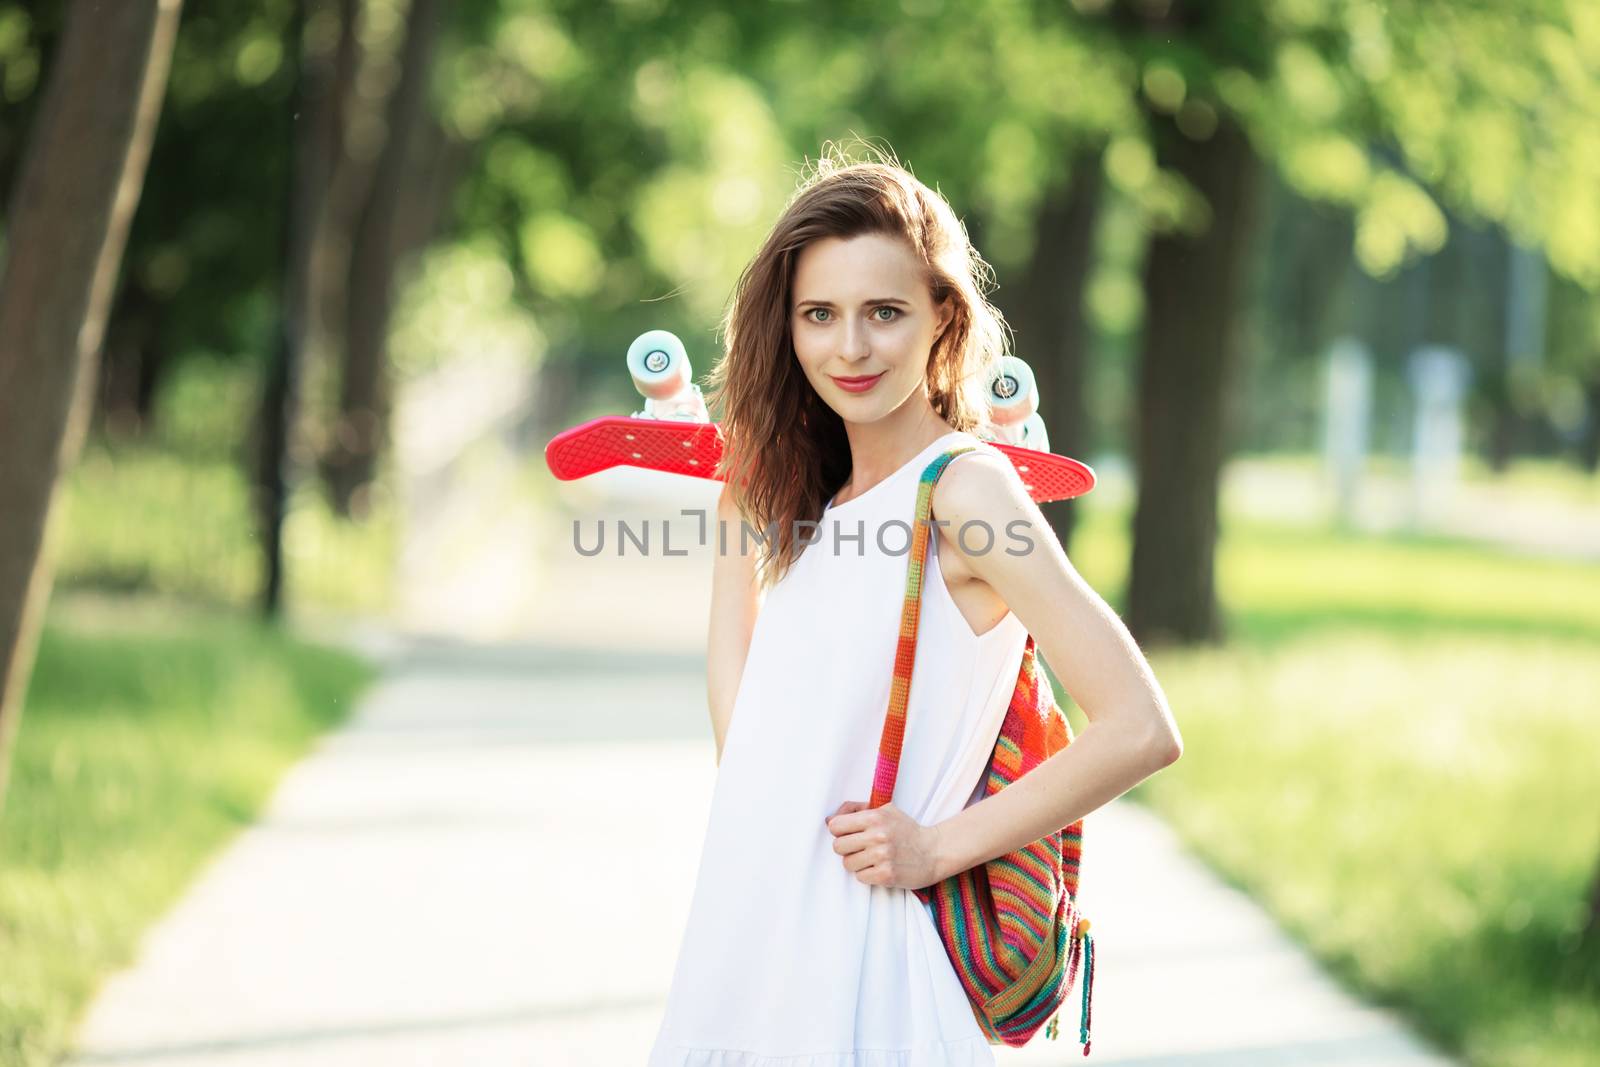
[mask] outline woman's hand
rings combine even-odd
[[[866,802],[846,801],[825,822],[834,837],[834,851],[842,856],[844,867],[864,884],[909,889],[923,888],[940,880],[935,854],[936,828],[921,825],[891,803],[871,810]]]

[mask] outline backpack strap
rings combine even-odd
[[[906,711],[915,660],[922,588],[928,542],[933,529],[930,522],[932,490],[939,477],[955,457],[978,449],[970,445],[950,449],[934,459],[924,470],[919,481],[904,601],[889,700],[868,808],[876,808],[892,802],[905,731]]]

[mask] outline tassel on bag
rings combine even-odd
[[[1083,1055],[1088,1057],[1090,1050],[1090,1029],[1092,1017],[1092,987],[1094,970],[1093,949],[1093,937],[1087,933],[1088,920],[1080,920],[1080,928],[1084,944],[1084,973],[1082,985],[1082,1004],[1079,1040],[1083,1047]]]
[[[1079,919],[1074,935],[1082,939],[1083,976],[1079,1042],[1083,1045],[1083,1055],[1088,1057],[1090,1050],[1090,1030],[1092,1015],[1093,951],[1093,938],[1089,934],[1090,922],[1086,919]],[[1059,1010],[1051,1016],[1044,1035],[1052,1041],[1059,1038]]]

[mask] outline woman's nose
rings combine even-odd
[[[853,320],[846,320],[841,341],[841,357],[853,361],[862,359],[869,354],[868,350],[867,335],[864,325]]]

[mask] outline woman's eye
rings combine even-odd
[[[888,313],[879,316],[879,321],[891,321],[898,313],[897,309],[887,306],[882,306],[873,310],[874,314],[883,313]]]
[[[817,322],[825,321],[825,318],[829,313],[826,308],[811,308],[806,314]]]

